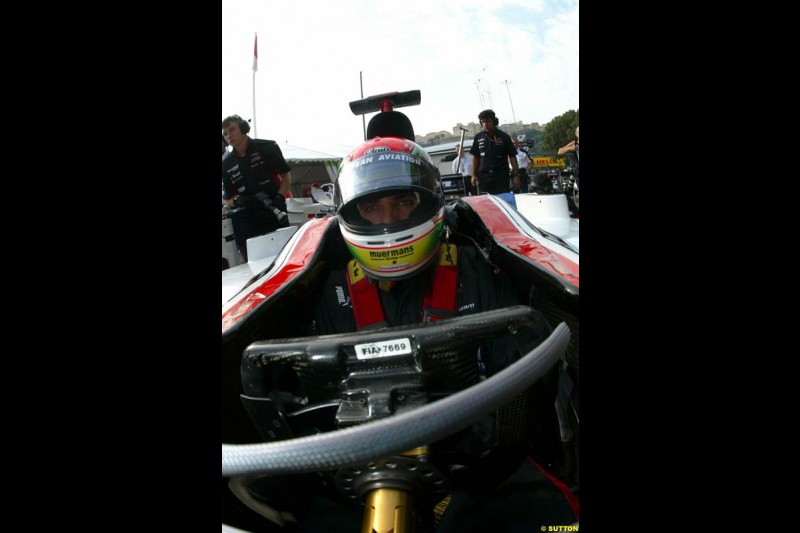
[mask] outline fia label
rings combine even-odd
[[[412,353],[410,338],[402,338],[365,344],[359,344],[355,345],[355,352],[358,359],[369,359],[408,354]]]

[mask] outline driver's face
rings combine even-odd
[[[416,194],[409,192],[385,196],[372,200],[363,201],[357,204],[357,208],[361,216],[373,225],[378,224],[389,224],[407,219],[415,208],[420,204]]]

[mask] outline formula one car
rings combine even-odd
[[[339,230],[337,214],[313,219],[299,227],[263,269],[247,281],[237,279],[222,307],[222,513],[223,531],[353,531],[349,516],[360,516],[355,529],[401,533],[435,531],[515,530],[512,522],[518,516],[536,516],[541,527],[560,525],[578,528],[579,450],[579,271],[577,221],[556,215],[564,199],[511,194],[461,197],[446,204],[450,240],[475,243],[494,266],[511,277],[523,305],[407,326],[387,327],[334,335],[316,335],[314,306],[329,271],[344,268],[351,256]],[[486,339],[513,337],[534,320],[532,308],[541,312],[553,328],[548,338],[509,367],[487,378],[480,376],[474,355]],[[414,140],[411,121],[393,108],[420,103],[419,90],[373,96],[350,104],[354,114],[381,111],[370,120],[367,138],[394,136]],[[532,419],[542,406],[533,386],[558,367],[557,438],[551,442],[533,442]],[[489,418],[494,423],[491,443],[475,447],[465,445]],[[548,521],[548,511],[567,508],[570,520]],[[480,503],[490,490],[499,495],[491,504]],[[511,496],[511,488],[523,489],[529,497]]]

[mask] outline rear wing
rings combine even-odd
[[[355,115],[379,111],[370,121],[365,134],[366,139],[377,137],[391,136],[404,138],[416,142],[413,126],[407,116],[400,112],[394,111],[395,107],[418,105],[421,101],[421,90],[387,93],[371,96],[361,100],[353,101],[348,104]]]
[[[349,103],[352,112],[357,115],[362,115],[367,113],[379,111],[383,112],[390,111],[397,107],[401,107],[415,105],[419,105],[421,101],[421,90],[411,90],[413,91],[393,92],[370,96],[361,100],[353,101]]]

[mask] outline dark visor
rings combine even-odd
[[[399,190],[417,190],[422,189],[431,193],[438,190],[438,174],[418,158],[405,153],[391,152],[368,154],[354,161],[337,177],[337,188],[340,195],[339,205],[347,204],[354,199],[382,191]]]

